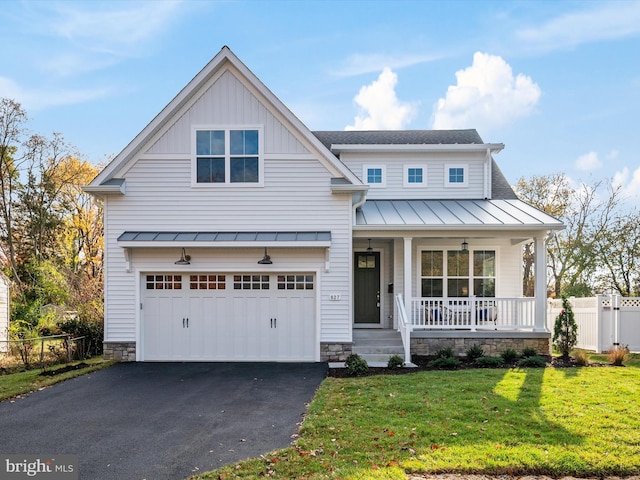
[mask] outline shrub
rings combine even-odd
[[[103,351],[103,326],[102,322],[92,321],[84,321],[76,317],[74,317],[59,323],[58,325],[61,331],[65,333],[70,334],[72,338],[84,337],[82,341],[76,342],[76,353],[78,359],[82,359],[94,356],[101,355]]]
[[[346,358],[345,363],[345,367],[350,375],[354,376],[358,376],[363,375],[368,372],[368,363],[361,357],[357,354],[351,354]]]
[[[455,356],[451,347],[447,347],[445,348],[439,349],[435,354],[436,358],[452,358]]]
[[[540,356],[534,355],[536,356],[531,356],[520,359],[517,364],[519,367],[528,368],[542,368],[546,367],[546,360]]]
[[[484,351],[482,347],[478,345],[474,345],[468,349],[465,353],[467,359],[472,362],[483,356],[484,356]]]
[[[574,358],[577,364],[581,366],[587,366],[589,362],[589,358],[586,352],[579,350],[574,353]]]
[[[390,369],[396,369],[401,368],[404,366],[404,362],[402,358],[401,357],[397,355],[393,355],[393,356],[389,358],[387,366]]]
[[[629,351],[626,346],[617,346],[608,352],[608,358],[612,365],[617,366],[623,366],[623,363],[628,359]]]
[[[487,356],[483,356],[476,359],[475,363],[478,367],[483,368],[492,368],[501,367],[503,364],[503,359],[500,357]]]
[[[537,353],[536,349],[528,347],[528,348],[523,349],[522,353],[522,357],[524,358],[538,356],[538,351]]]
[[[563,307],[560,313],[556,318],[554,326],[553,341],[554,344],[560,352],[563,359],[568,359],[571,351],[577,343],[577,326],[571,304],[567,298],[563,298],[562,303]]]
[[[514,349],[508,348],[503,351],[500,355],[500,356],[505,364],[511,364],[515,362],[519,357],[518,353]]]
[[[431,361],[426,365],[430,368],[439,369],[454,369],[460,367],[460,362],[456,357],[450,356],[452,357],[439,357]]]

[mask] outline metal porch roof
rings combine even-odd
[[[565,227],[561,221],[517,199],[506,199],[502,200],[369,200],[356,211],[356,227],[392,229],[412,229],[428,227],[442,229],[561,229]]]
[[[169,246],[177,244],[192,244],[192,246],[237,246],[252,245],[267,246],[293,244],[300,246],[329,246],[331,241],[331,231],[284,231],[262,232],[254,231],[244,232],[223,232],[205,231],[201,232],[187,231],[175,231],[171,232],[161,231],[125,231],[117,239],[118,244],[122,246]]]

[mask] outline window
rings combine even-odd
[[[190,290],[205,289],[222,290],[226,288],[226,275],[190,275]]]
[[[146,275],[146,289],[151,290],[178,290],[182,289],[182,275]]]
[[[259,128],[253,129],[195,129],[195,174],[194,183],[202,185],[209,184],[259,184],[261,180],[261,137]]]
[[[363,176],[366,183],[373,187],[386,187],[386,167],[383,165],[363,165]]]
[[[479,297],[495,297],[496,252],[492,250],[476,250],[472,252],[463,252],[456,250],[430,250],[421,252],[421,297],[468,297],[472,295]]]
[[[269,275],[234,275],[234,290],[269,290]]]
[[[277,275],[277,289],[280,290],[313,290],[314,284],[313,275]]]
[[[448,165],[445,165],[445,187],[464,187],[468,186],[468,170],[467,165],[457,164],[452,164]]]
[[[426,183],[426,167],[419,165],[404,165],[404,179],[403,181],[404,187],[423,187]]]

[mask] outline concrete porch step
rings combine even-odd
[[[359,355],[369,363],[384,363],[385,365],[392,356],[397,355],[404,359],[404,350],[400,333],[394,330],[382,329],[355,329],[353,332],[353,339],[354,343],[352,349],[353,352]]]

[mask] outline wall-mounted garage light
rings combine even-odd
[[[256,263],[264,265],[268,264],[272,264],[274,262],[272,262],[270,257],[267,252],[267,248],[265,247],[264,253],[264,257]]]
[[[186,255],[185,250],[185,248],[182,248],[181,255],[180,259],[175,262],[173,262],[177,265],[189,265],[190,263],[191,257],[190,255]]]

